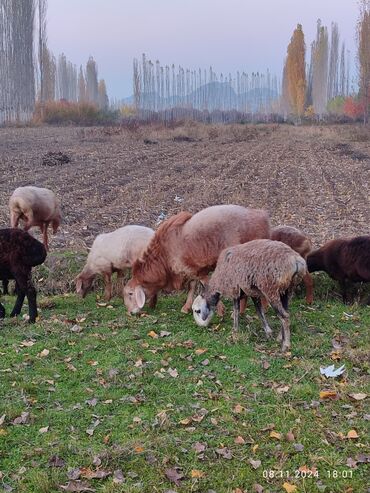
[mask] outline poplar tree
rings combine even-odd
[[[304,111],[306,85],[305,62],[305,47],[304,34],[302,29],[302,25],[298,24],[296,29],[294,30],[293,35],[287,49],[287,56],[285,66],[286,88],[289,100],[289,104],[292,112],[299,120]]]
[[[370,0],[362,0],[360,4],[360,11],[357,29],[358,47],[358,59],[359,81],[359,92],[362,102],[364,110],[364,123],[368,122],[369,115],[370,93]]]
[[[92,56],[90,57],[87,63],[86,68],[86,92],[87,100],[92,103],[98,105],[99,103],[98,79],[98,72],[96,63]]]
[[[312,95],[313,105],[315,113],[321,118],[324,113],[326,113],[327,99],[328,69],[328,35],[326,26],[321,26],[321,21],[318,19],[317,28],[317,37],[314,46],[313,62],[312,85]]]

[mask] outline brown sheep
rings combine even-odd
[[[191,309],[196,280],[201,280],[206,283],[208,278],[208,273],[215,268],[219,254],[225,247],[242,243],[258,238],[268,238],[270,234],[269,216],[265,210],[251,209],[236,205],[219,205],[204,209],[194,215],[188,212],[181,212],[164,222],[158,229],[142,258],[135,262],[132,269],[132,278],[124,288],[124,301],[129,313],[138,313],[145,303],[146,298],[152,298],[161,290],[169,291],[181,289],[186,279],[191,281],[191,288],[182,311],[188,313]]]
[[[13,228],[17,228],[20,220],[24,220],[24,230],[28,231],[31,227],[35,226],[39,227],[43,236],[43,244],[48,251],[48,234],[47,232],[50,222],[53,229],[53,233],[55,234],[61,222],[61,215],[59,203],[54,193],[49,189],[32,186],[26,186],[20,187],[15,190],[10,198],[9,203],[11,226]]]
[[[334,239],[327,242],[320,248],[310,253],[307,258],[308,272],[325,271],[330,277],[339,282],[342,292],[343,303],[347,303],[348,299],[347,292],[348,282],[370,282],[370,236],[360,236],[352,238],[344,239]]]
[[[294,227],[285,225],[272,228],[271,233],[271,239],[277,241],[281,241],[289,246],[298,253],[306,260],[308,255],[313,249],[312,242],[308,236],[298,229]],[[307,272],[303,279],[306,290],[306,301],[309,305],[313,303],[313,283],[312,276]]]
[[[307,271],[306,262],[300,255],[284,243],[266,239],[259,239],[243,244],[227,248],[221,252],[216,268],[204,290],[204,294],[197,297],[192,305],[195,322],[202,327],[208,325],[221,296],[232,298],[234,302],[234,334],[238,330],[239,324],[240,301],[243,296],[251,296],[258,315],[262,322],[267,338],[273,334],[266,319],[261,299],[265,298],[274,309],[282,324],[282,329],[279,337],[282,341],[282,352],[290,348],[290,323],[288,309],[288,303],[294,288],[303,278]]]

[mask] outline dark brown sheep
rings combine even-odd
[[[309,272],[321,271],[325,271],[330,277],[339,282],[341,288],[344,303],[348,302],[347,289],[349,282],[370,282],[370,236],[359,236],[354,238],[344,239],[337,239],[331,240],[326,243],[320,248],[310,253],[307,257],[307,264]],[[368,304],[370,300],[366,300]]]
[[[5,280],[14,279],[16,282],[16,288],[17,298],[13,309],[10,315],[11,317],[19,315],[24,301],[25,296],[27,296],[29,307],[29,322],[34,323],[37,317],[36,289],[33,284],[31,275],[32,267],[42,264],[46,257],[46,250],[43,244],[24,231],[19,229],[11,228],[0,230],[0,279]],[[0,302],[0,318],[4,318],[5,314],[5,309]]]

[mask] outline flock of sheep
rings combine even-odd
[[[268,338],[272,332],[265,315],[266,304],[271,305],[281,322],[281,331],[278,338],[282,343],[282,352],[290,349],[290,324],[288,308],[289,300],[297,284],[304,280],[306,288],[306,302],[313,303],[313,284],[310,272],[323,270],[340,283],[344,302],[347,301],[347,282],[370,282],[370,235],[331,240],[318,249],[313,251],[310,239],[298,229],[288,226],[271,228],[268,213],[263,210],[247,208],[237,205],[216,205],[204,209],[195,214],[183,211],[163,222],[156,231],[143,226],[128,225],[109,233],[97,235],[82,271],[75,280],[77,293],[84,297],[92,285],[96,275],[103,275],[105,287],[105,297],[108,301],[112,295],[112,274],[122,277],[126,269],[131,268],[132,276],[123,289],[123,299],[129,313],[139,313],[147,301],[150,307],[155,307],[158,293],[189,288],[186,302],[181,311],[187,313],[192,310],[196,323],[201,326],[208,325],[215,311],[222,315],[224,311],[221,297],[232,298],[234,309],[234,331],[238,330],[240,313],[244,312],[247,296],[251,297]],[[27,186],[15,189],[9,201],[11,228],[0,230],[0,276],[6,292],[9,279],[15,279],[17,297],[11,316],[19,315],[26,295],[29,303],[29,321],[34,323],[37,317],[36,291],[32,282],[31,267],[44,263],[47,254],[49,223],[55,234],[61,222],[60,206],[54,193],[49,189]],[[43,236],[43,244],[26,233],[33,226],[39,227]],[[202,293],[193,300],[198,280],[203,284]],[[5,308],[0,304],[0,318],[5,317]],[[24,222],[24,230],[18,229],[19,221]]]

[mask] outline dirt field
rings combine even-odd
[[[8,198],[15,187],[30,184],[52,188],[61,198],[64,220],[61,230],[51,242],[51,249],[86,249],[98,233],[108,231],[127,223],[140,223],[154,227],[159,216],[168,216],[183,209],[195,211],[213,204],[232,203],[269,209],[274,224],[289,224],[297,226],[310,234],[316,244],[340,235],[369,234],[370,202],[370,129],[356,126],[308,127],[294,127],[286,125],[256,126],[236,125],[220,127],[190,124],[171,129],[147,127],[132,131],[116,128],[0,128],[0,223],[2,227],[8,226]],[[71,158],[69,163],[58,164],[45,158],[46,153],[59,151]]]

